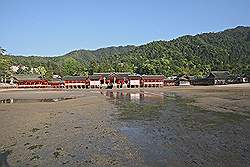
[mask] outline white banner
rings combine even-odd
[[[100,85],[100,81],[90,81],[90,86],[97,86],[95,85],[99,86]]]
[[[130,80],[130,85],[140,85],[140,80]]]
[[[140,99],[140,93],[131,93],[130,96],[131,99],[136,100]]]

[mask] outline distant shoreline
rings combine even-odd
[[[164,89],[164,88],[172,90],[178,89],[182,89],[199,88],[207,89],[205,88],[228,88],[233,87],[231,88],[244,87],[250,87],[250,83],[243,83],[239,84],[234,84],[222,85],[218,85],[200,86],[192,86],[194,85],[188,86],[166,86],[158,88],[159,87],[155,87],[149,88],[151,87],[144,88],[146,87],[136,88],[125,88],[107,89],[92,88],[86,89],[75,89],[57,88],[0,88],[0,92],[12,91],[19,90],[84,90],[82,91],[89,90],[130,90],[147,89]]]

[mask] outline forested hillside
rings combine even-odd
[[[213,70],[228,70],[235,74],[250,73],[250,27],[238,27],[236,28],[217,33],[209,33],[193,36],[184,36],[171,41],[158,41],[137,47],[136,49],[128,53],[116,56],[113,56],[112,60],[113,67],[119,71],[123,69],[119,66],[126,66],[124,70],[129,70],[131,69],[137,73],[156,74],[163,74],[167,76],[177,73],[177,74],[204,75]]]
[[[54,57],[38,57],[8,56],[4,59],[10,59],[12,65],[24,65],[30,68],[24,71],[20,70],[17,73],[30,73],[31,68],[45,67],[47,76],[51,76],[52,74],[67,75],[86,75],[95,72],[110,72],[114,71],[119,72],[127,71],[142,74],[163,74],[167,76],[170,76],[174,74],[186,74],[200,76],[206,75],[210,70],[228,70],[234,74],[250,74],[250,27],[238,27],[236,28],[217,33],[206,33],[193,36],[185,36],[169,41],[159,41],[151,42],[147,44],[139,46],[112,47],[100,49],[94,51],[86,50],[77,50],[62,56]]]

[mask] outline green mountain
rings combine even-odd
[[[21,64],[30,67],[44,66],[49,74],[74,75],[84,75],[88,73],[90,74],[94,72],[128,71],[143,74],[163,74],[167,76],[175,74],[185,74],[201,76],[206,74],[212,70],[228,70],[234,74],[250,74],[250,27],[245,27],[242,26],[216,33],[206,33],[193,36],[188,35],[169,41],[156,41],[140,46],[125,46],[104,48],[92,51],[90,50],[79,50],[73,51],[65,55],[56,57],[41,57],[33,56],[29,57],[19,56],[7,56],[12,60],[12,64]],[[70,69],[73,65],[75,70]]]
[[[131,45],[130,46],[126,46],[112,47],[103,48],[92,51],[90,50],[78,50],[70,52],[65,55],[61,56],[61,58],[70,57],[71,57],[78,61],[82,63],[88,63],[92,61],[96,61],[100,60],[101,57],[108,57],[112,55],[121,54],[123,54],[133,50],[133,49],[137,47]]]
[[[89,50],[85,50],[81,49],[82,50],[77,50],[73,51],[61,56],[53,57],[32,56],[13,56],[15,55],[10,56],[13,61],[13,64],[20,64],[30,66],[34,65],[33,66],[41,65],[45,65],[51,61],[56,62],[54,63],[62,62],[64,59],[69,57],[74,59],[81,63],[90,63],[91,61],[95,61],[99,60],[101,56],[106,57],[108,57],[115,54],[122,54],[130,51],[134,49],[136,47],[134,46],[120,46],[118,47],[110,47],[98,49],[93,51]]]
[[[158,41],[149,43],[138,47],[130,52],[117,57],[118,63],[121,62],[130,66],[134,65],[135,67],[134,71],[138,73],[173,75],[173,73],[181,73],[195,75],[204,75],[213,70],[228,70],[234,73],[250,73],[250,27],[236,27],[238,28],[226,30],[218,33],[206,33],[193,36],[188,35],[169,41]]]

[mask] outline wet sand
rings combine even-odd
[[[213,112],[208,112],[211,120],[219,118],[212,113],[235,113],[243,117],[241,123],[227,122],[222,123],[220,117],[217,122],[207,122],[204,129],[217,124],[219,129],[204,132],[202,121],[206,123],[206,118],[203,118],[203,112],[194,113],[195,119],[201,118],[194,123],[190,118],[190,114],[183,119],[179,115],[179,109],[175,111],[177,100],[166,105],[172,106],[171,112],[172,116],[162,112],[157,115],[150,113],[147,115],[137,115],[137,119],[122,120],[116,117],[119,110],[116,100],[105,96],[106,91],[92,90],[58,91],[52,90],[43,91],[39,90],[10,90],[0,92],[0,99],[6,99],[10,98],[21,99],[43,99],[74,98],[69,100],[54,102],[39,102],[4,104],[0,104],[0,132],[1,136],[0,141],[0,145],[1,153],[8,152],[7,160],[10,166],[163,166],[162,164],[174,166],[204,166],[213,164],[214,166],[230,166],[230,161],[226,165],[222,163],[214,164],[213,163],[216,148],[228,141],[229,148],[219,148],[218,153],[223,149],[230,152],[226,155],[222,155],[236,161],[231,166],[239,165],[244,166],[250,165],[248,159],[244,156],[249,155],[249,142],[247,141],[250,124],[249,125],[250,99],[250,85],[228,86],[195,87],[172,87],[123,90],[122,92],[133,93],[137,93],[142,91],[148,95],[153,94],[154,98],[150,102],[156,99],[156,103],[160,103],[156,96],[162,97],[163,94],[169,97],[177,95],[186,104],[208,110]],[[239,147],[239,153],[233,153],[233,150],[238,150],[238,146],[233,147],[232,142],[240,142]],[[168,148],[168,154],[164,153],[160,154],[160,150],[163,145]],[[222,162],[226,163],[228,159],[220,156]],[[128,109],[137,108],[138,106],[131,105]],[[159,153],[149,152],[153,150],[159,150]],[[170,119],[179,121],[181,122],[177,124]],[[159,148],[154,142],[162,144]],[[210,143],[214,138],[218,139],[214,142]],[[187,109],[181,108],[182,113]],[[153,121],[146,118],[153,117]],[[194,129],[199,128],[199,133]],[[203,144],[209,142],[208,146]],[[198,135],[202,140],[197,139]],[[230,134],[224,132],[228,130]],[[239,129],[235,132],[233,129]],[[139,140],[144,138],[148,140]],[[206,160],[206,154],[209,155]],[[161,107],[160,110],[166,109]],[[234,156],[239,154],[240,157]],[[168,127],[171,131],[167,131]]]
[[[248,83],[246,84],[227,85],[209,86],[194,86],[183,88],[178,88],[178,87],[173,90],[171,90],[171,88],[162,89],[162,91],[173,92],[177,94],[177,95],[190,100],[190,99],[194,100],[189,104],[200,107],[206,110],[220,112],[230,113],[234,113],[243,115],[250,116],[250,84]]]
[[[7,151],[12,151],[8,158],[9,166],[63,166],[107,166],[114,165],[118,166],[122,165],[129,166],[133,164],[140,164],[142,160],[132,145],[128,144],[126,137],[120,134],[116,128],[116,122],[111,119],[110,115],[112,111],[112,107],[99,92],[95,91],[31,91],[7,91],[9,92],[1,95],[1,97],[10,98],[8,97],[21,98],[52,98],[77,96],[78,98],[71,100],[62,101],[53,103],[28,103],[0,104],[0,116],[1,120],[0,125],[0,147],[2,152]]]

